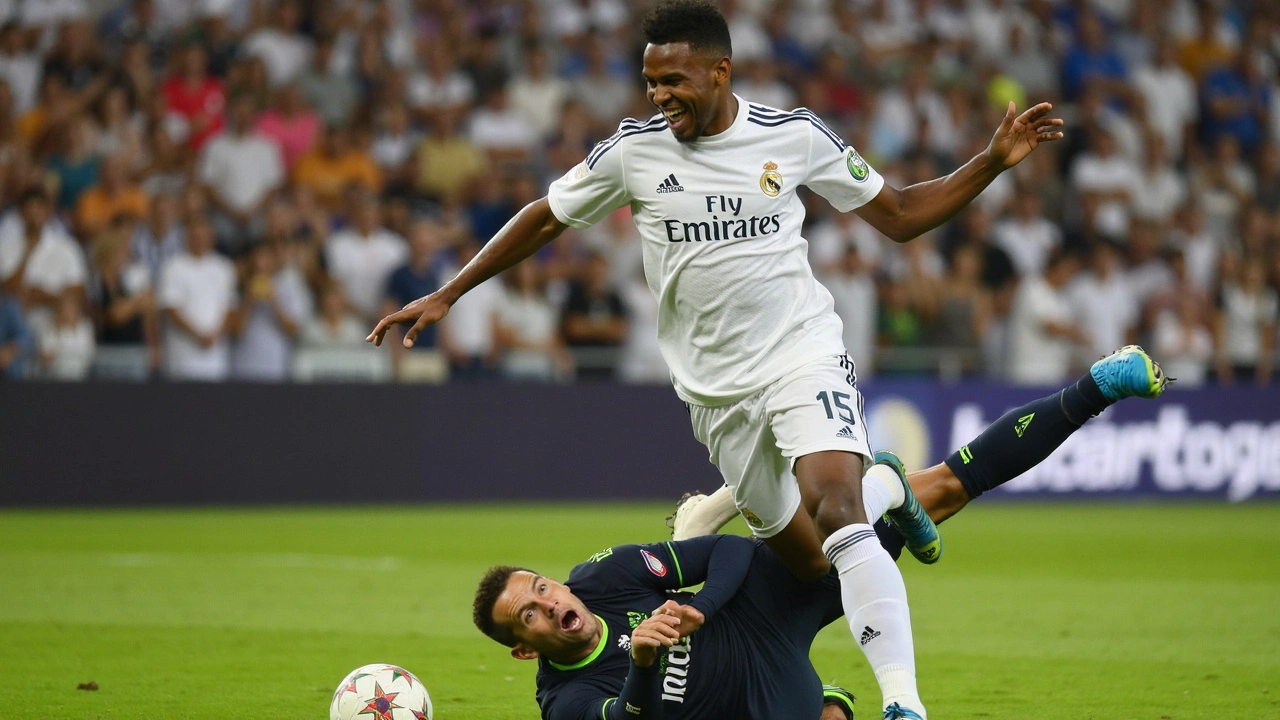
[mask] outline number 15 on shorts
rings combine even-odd
[[[852,396],[847,393],[836,391],[831,392],[823,391],[817,394],[816,399],[821,401],[829,419],[833,419],[838,416],[840,420],[850,425],[856,425],[854,412],[847,402]],[[835,409],[833,414],[833,404]]]

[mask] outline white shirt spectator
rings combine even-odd
[[[246,315],[243,329],[234,347],[232,364],[234,377],[253,380],[282,382],[288,379],[292,352],[292,339],[284,330],[269,303],[262,301],[252,301],[245,311]],[[274,300],[281,313],[292,323],[300,325],[305,322],[310,304],[309,292],[300,276],[287,268],[276,273],[272,279]]]
[[[1131,193],[1141,180],[1135,164],[1116,152],[1106,157],[1093,153],[1083,153],[1075,159],[1070,171],[1070,184],[1077,192],[1109,194],[1118,192]],[[1109,199],[1100,203],[1095,220],[1095,226],[1098,231],[1112,238],[1123,237],[1128,228],[1129,216],[1128,202],[1116,199]]]
[[[42,74],[42,66],[39,57],[31,53],[19,53],[14,55],[0,54],[0,77],[7,81],[14,99],[14,110],[17,116],[27,112],[35,105]]]
[[[482,150],[519,151],[532,152],[538,143],[538,135],[532,123],[521,113],[513,108],[497,110],[484,105],[472,113],[469,128],[469,136],[472,143]]]
[[[1022,220],[1015,217],[999,221],[992,228],[992,242],[1007,253],[1020,276],[1038,276],[1044,268],[1050,253],[1062,243],[1061,229],[1042,215],[1028,220]]]
[[[1147,123],[1164,139],[1169,158],[1181,157],[1185,125],[1196,120],[1198,112],[1198,99],[1194,80],[1176,63],[1164,66],[1143,66],[1135,69],[1132,82],[1145,101]]]
[[[1152,171],[1144,170],[1139,171],[1139,180],[1132,188],[1131,203],[1133,216],[1138,219],[1153,221],[1162,224],[1169,222],[1178,209],[1186,202],[1187,194],[1186,185],[1179,173],[1170,165],[1164,165]]]
[[[570,93],[570,86],[566,81],[549,73],[545,76],[540,78],[525,76],[516,77],[507,87],[512,107],[523,114],[532,125],[539,138],[545,138],[557,129],[561,110]]]
[[[87,264],[80,246],[55,222],[48,222],[42,230],[40,238],[28,257],[23,274],[23,286],[36,288],[51,295],[56,295],[71,287],[84,285],[88,277]],[[9,280],[17,270],[26,251],[26,241],[21,220],[14,214],[0,224],[0,282]],[[47,308],[37,307],[28,312],[28,321],[36,325],[49,319],[51,314]]]
[[[1139,308],[1126,277],[1118,269],[1114,269],[1104,278],[1091,271],[1086,271],[1077,276],[1067,288],[1074,319],[1092,341],[1089,348],[1079,348],[1081,360],[1088,362],[1107,355],[1128,344],[1129,332],[1137,322]]]
[[[93,325],[87,318],[81,318],[74,326],[61,326],[53,322],[43,323],[36,327],[39,354],[44,358],[50,358],[46,366],[42,360],[41,378],[62,381],[80,381],[85,379],[88,375],[95,352],[95,343]]]
[[[501,295],[497,309],[498,321],[524,343],[533,344],[547,343],[555,337],[559,330],[560,321],[558,309],[545,294],[525,295],[508,290]],[[502,357],[501,364],[504,375],[516,379],[541,380],[553,380],[557,373],[554,356],[549,351],[526,348],[514,348],[506,351]]]
[[[831,294],[834,300],[834,308],[843,323],[843,338],[847,352],[853,360],[860,377],[865,377],[874,371],[875,336],[878,313],[878,302],[874,278],[867,274],[851,274],[843,272],[819,275],[819,281]]]
[[[728,18],[728,25],[732,42],[734,60],[738,62],[769,59],[772,51],[772,44],[767,34],[756,17],[750,13],[739,10]]]
[[[1173,310],[1164,310],[1157,317],[1154,325],[1152,354],[1160,359],[1160,364],[1168,376],[1177,378],[1176,388],[1197,387],[1205,383],[1214,352],[1212,335],[1206,327],[1198,324],[1190,325],[1184,324]]]
[[[407,97],[410,104],[417,109],[432,111],[444,110],[467,105],[473,101],[475,93],[471,80],[462,72],[453,72],[439,79],[425,73],[419,73],[410,77],[407,90]]]
[[[633,99],[633,90],[630,84],[610,75],[588,75],[580,76],[573,84],[571,89],[575,97],[595,120],[609,123],[614,122],[626,113],[626,109]]]
[[[233,209],[243,212],[256,208],[269,193],[279,187],[285,180],[284,166],[278,146],[273,142],[252,132],[237,136],[230,132],[223,132],[211,140],[202,152],[199,167],[199,180],[211,187],[221,200]]]
[[[265,64],[269,82],[273,87],[278,87],[296,79],[308,65],[312,51],[312,46],[306,38],[300,35],[283,33],[277,28],[268,27],[256,31],[247,38],[241,50],[244,54],[261,58]]]
[[[1262,352],[1262,326],[1276,324],[1278,312],[1278,303],[1276,290],[1265,286],[1260,293],[1253,295],[1246,293],[1242,287],[1234,283],[1225,284],[1222,291],[1223,337],[1223,351],[1231,365],[1250,366],[1257,364]]]
[[[231,261],[212,251],[197,257],[185,252],[169,260],[162,266],[159,293],[159,307],[176,311],[197,333],[217,333],[223,328],[228,314],[236,305],[236,272]],[[230,369],[228,340],[223,335],[210,348],[203,348],[195,338],[178,328],[169,325],[165,333],[164,351],[167,374],[175,379],[218,381],[227,378]]]
[[[363,348],[368,346],[365,341],[369,328],[356,316],[349,313],[343,316],[336,327],[331,326],[320,316],[313,318],[303,326],[300,336],[301,344],[309,348],[331,348],[340,347]]]
[[[1010,323],[1010,381],[1020,385],[1051,385],[1061,383],[1068,375],[1073,355],[1073,346],[1070,341],[1046,332],[1045,323],[1068,325],[1071,321],[1071,306],[1065,292],[1054,288],[1041,277],[1025,277],[1021,282],[1015,298]]]
[[[618,370],[619,377],[624,383],[670,383],[669,369],[661,354],[657,333],[658,304],[642,276],[621,284],[620,296],[627,311],[628,323],[628,334],[621,351]]]
[[[485,357],[494,350],[494,320],[503,290],[499,281],[492,279],[481,284],[459,298],[442,323],[441,332],[447,335],[450,347],[457,352],[468,357]],[[451,277],[456,273],[446,273],[444,277]]]
[[[366,319],[381,317],[381,302],[388,278],[393,271],[408,260],[409,251],[406,243],[399,235],[379,227],[364,237],[354,227],[332,234],[326,248],[326,259],[330,274],[341,283],[352,308]]]

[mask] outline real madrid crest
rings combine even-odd
[[[783,179],[781,174],[777,171],[778,165],[772,161],[768,161],[763,165],[764,171],[760,179],[760,187],[765,194],[770,197],[777,197],[781,191],[783,186]]]
[[[860,182],[864,181],[869,177],[870,171],[869,167],[865,160],[860,156],[854,148],[851,146],[846,149],[846,163],[849,171],[854,180]]]

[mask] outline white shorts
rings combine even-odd
[[[844,451],[862,455],[869,461],[872,457],[863,412],[863,400],[856,387],[852,361],[846,356],[831,356],[806,364],[743,400],[729,405],[715,407],[689,406],[695,437],[709,449],[711,462],[718,467],[733,495],[735,504],[757,537],[769,538],[782,530],[799,509],[801,498],[793,467],[798,458],[821,451]]]

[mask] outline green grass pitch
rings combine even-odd
[[[428,684],[440,720],[536,718],[532,664],[515,661],[473,629],[468,613],[475,580],[491,564],[524,563],[561,578],[574,563],[611,544],[662,539],[665,507],[647,504],[160,511],[0,511],[0,718],[308,718],[325,718],[332,690],[348,671],[367,662],[391,662],[408,667]],[[934,718],[1142,719],[1280,718],[1280,505],[979,505],[943,525],[948,555],[935,568],[901,561],[911,599],[922,693]],[[858,717],[875,720],[879,692],[846,627],[832,626],[815,642],[814,659],[824,679],[847,685],[865,698]],[[97,681],[98,692],[76,691],[78,682]]]

